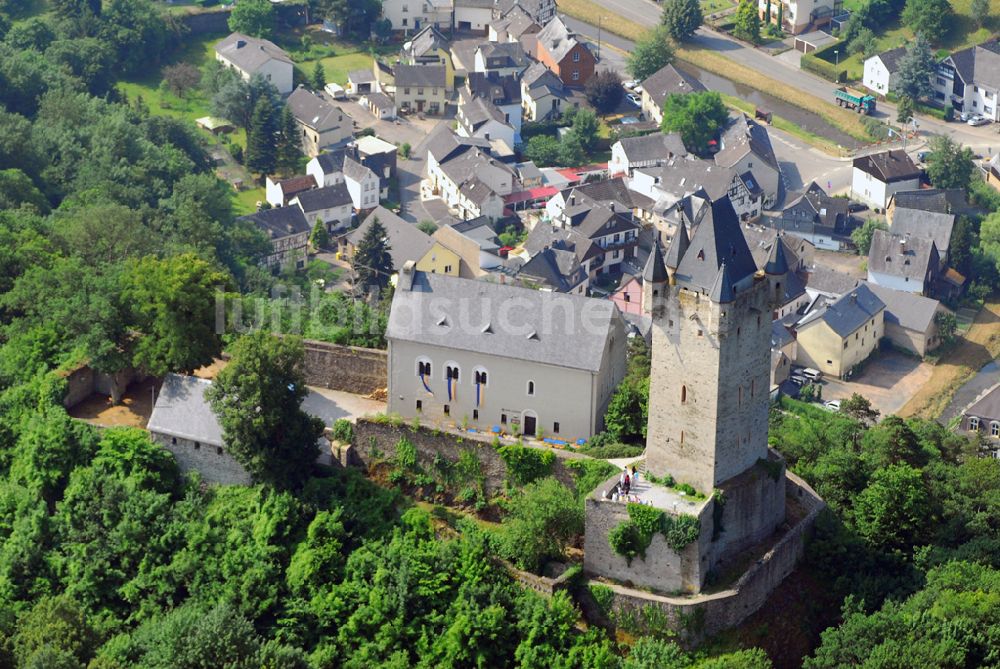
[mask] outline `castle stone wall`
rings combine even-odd
[[[304,341],[305,353],[304,371],[307,384],[331,389],[365,395],[387,387],[387,352],[383,350],[339,345],[311,340]]]
[[[158,433],[151,433],[151,438],[173,454],[181,471],[186,472],[197,469],[204,481],[212,483],[246,485],[251,484],[251,478],[244,468],[238,463],[220,446],[197,442],[179,437],[172,437]]]
[[[687,642],[696,642],[703,638],[737,626],[762,607],[771,593],[792,572],[804,553],[805,545],[818,514],[825,506],[821,498],[803,481],[791,473],[785,473],[785,486],[788,494],[807,510],[805,516],[779,538],[771,549],[760,559],[751,565],[730,589],[707,595],[702,594],[685,597],[661,596],[620,585],[593,581],[589,584],[611,588],[613,595],[610,605],[601,614],[605,620],[636,633],[662,632],[662,629],[654,629],[645,621],[656,621],[681,635]]]
[[[721,527],[711,546],[712,556],[710,560],[713,567],[721,560],[738,556],[739,552],[763,540],[772,534],[785,520],[786,480],[784,474],[784,461],[773,451],[770,467],[759,464],[719,486],[725,502],[722,508]]]

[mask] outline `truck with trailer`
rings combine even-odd
[[[874,113],[876,109],[876,99],[874,96],[849,90],[845,87],[840,87],[833,92],[839,106],[845,107],[851,109],[856,109],[858,113],[863,114],[870,115]]]

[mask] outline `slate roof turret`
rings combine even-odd
[[[786,275],[789,270],[784,250],[784,245],[779,234],[772,246],[769,257],[764,269],[766,274],[773,275]]]
[[[690,245],[690,240],[688,236],[687,229],[682,221],[678,227],[669,247],[666,260],[666,266],[676,270],[684,256]]]
[[[676,271],[677,284],[688,289],[706,293],[712,292],[724,296],[735,294],[740,286],[756,273],[757,267],[744,236],[736,212],[727,196],[712,202],[712,218],[699,225]],[[721,276],[727,284],[716,288]],[[720,270],[725,263],[726,269],[725,274],[720,274]]]
[[[664,261],[659,239],[654,240],[654,246],[649,256],[642,275],[643,281],[653,283],[665,283],[668,279],[668,275]]]

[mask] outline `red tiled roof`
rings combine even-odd
[[[534,200],[551,197],[555,195],[559,192],[557,188],[550,186],[542,186],[523,191],[512,193],[504,198],[506,205],[514,204],[526,201]]]

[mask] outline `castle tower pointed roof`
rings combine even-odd
[[[654,240],[654,247],[650,253],[642,275],[643,281],[651,283],[662,283],[668,281],[668,273],[663,258],[662,249],[658,237]]]
[[[733,285],[725,262],[723,262],[719,270],[715,280],[709,292],[709,298],[713,301],[720,304],[732,302],[735,296]]]
[[[769,257],[764,269],[766,274],[771,275],[779,275],[786,274],[789,268],[784,250],[784,242],[781,234],[777,235],[770,251]]]
[[[687,289],[709,294],[713,291],[721,269],[725,264],[728,285],[723,287],[721,294],[735,295],[737,285],[743,284],[756,273],[757,267],[746,241],[737,216],[728,195],[712,202],[711,219],[706,217],[698,227],[677,268],[675,278],[678,285]]]
[[[667,254],[666,263],[667,267],[673,269],[677,269],[684,255],[689,247],[690,241],[687,232],[686,225],[682,222],[678,225],[678,229],[672,240]]]

